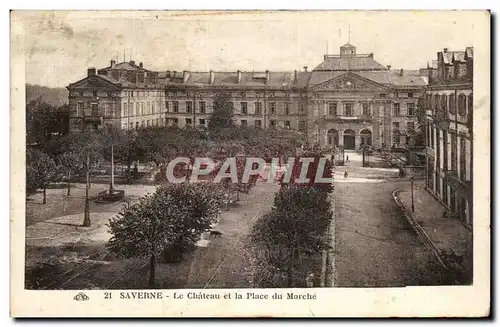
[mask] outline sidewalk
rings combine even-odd
[[[406,188],[394,193],[396,202],[400,201],[405,206],[406,212],[414,222],[416,231],[421,233],[423,237],[427,239],[447,268],[458,274],[459,281],[467,283],[472,283],[473,258],[472,235],[472,231],[468,229],[456,218],[451,218],[443,217],[443,213],[445,209],[424,187],[424,182],[416,181],[414,184],[414,202],[415,212],[411,212],[411,191],[409,181]]]

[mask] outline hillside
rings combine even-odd
[[[57,107],[68,103],[68,91],[64,88],[53,88],[42,86],[36,85],[26,84],[26,103],[38,99],[41,95],[43,101]]]

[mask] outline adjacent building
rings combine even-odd
[[[457,217],[467,226],[472,228],[472,190],[473,168],[472,151],[473,147],[472,132],[473,102],[473,47],[468,47],[463,51],[450,51],[446,48],[442,51],[437,53],[437,59],[425,69],[429,77],[429,82],[425,90],[426,124],[426,133],[427,169],[426,188],[445,205],[449,213]]]
[[[219,91],[227,92],[230,96],[236,123],[245,126],[294,129],[305,133],[310,143],[326,147],[342,146],[347,149],[357,149],[364,145],[370,145],[376,148],[403,147],[409,143],[409,133],[417,127],[417,105],[427,83],[427,72],[395,70],[376,61],[373,54],[357,54],[354,45],[346,44],[340,48],[340,53],[335,55],[325,55],[322,62],[310,72],[305,66],[302,71],[284,72],[267,71],[261,72],[238,71],[232,72],[150,71],[132,61],[120,63],[111,62],[109,67],[101,69],[90,68],[86,78],[69,85],[71,131],[79,131],[89,127],[96,128],[113,125],[125,129],[135,129],[140,127],[173,125],[199,127],[208,125],[214,97]]]

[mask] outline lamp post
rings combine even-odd
[[[413,213],[415,211],[414,202],[414,177],[413,175],[410,179],[411,187],[411,209]]]
[[[89,182],[90,184],[89,177],[90,177],[89,173],[90,157],[89,152],[87,152],[87,166],[86,179],[87,179],[85,196],[84,213],[84,218],[83,227],[89,227],[91,226],[89,204]]]

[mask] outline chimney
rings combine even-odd
[[[110,63],[110,67],[113,68],[115,66],[116,62],[115,60],[111,60]]]
[[[90,67],[92,68],[88,68],[87,73],[88,77],[95,75],[96,75],[96,68],[94,67]]]
[[[400,69],[400,76],[403,76],[403,71],[404,73],[403,69]]]
[[[140,62],[139,65],[140,68],[143,68],[143,62]]]
[[[129,64],[133,66],[135,66],[135,61],[129,61]]]
[[[387,65],[387,69],[390,70],[391,69],[391,65]]]
[[[241,71],[238,70],[237,73],[237,83],[240,84],[241,82]]]
[[[449,48],[444,48],[443,51],[445,53],[447,53],[448,49]]]
[[[373,59],[374,55],[375,54],[371,53],[368,55],[368,57]]]
[[[266,84],[269,82],[270,78],[270,74],[269,70],[266,70]]]
[[[209,80],[209,84],[213,84],[214,83],[215,75],[214,71],[210,70]]]
[[[309,71],[308,70],[308,66],[305,66],[303,67],[305,72]]]
[[[296,69],[294,72],[294,82],[296,83],[298,79],[298,73]]]
[[[183,83],[186,83],[190,76],[190,72],[188,71],[183,71]]]

